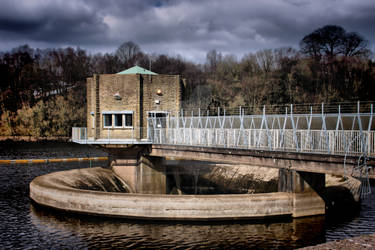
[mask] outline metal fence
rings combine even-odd
[[[324,113],[324,114],[347,113],[369,113],[372,107],[375,103],[374,101],[360,101],[356,102],[348,102],[326,103],[316,103],[294,104],[284,104],[264,105],[246,106],[242,106],[234,108],[222,107],[211,107],[207,108],[189,107],[182,109],[177,113],[169,112],[174,116],[203,116],[225,115],[229,116],[236,115],[262,115],[264,108],[267,114],[281,114],[286,113],[303,114],[307,114],[311,112],[317,114]]]
[[[239,108],[239,115],[227,115],[219,110],[217,116],[210,116],[209,111],[205,114],[198,111],[198,115],[184,116],[184,111],[177,116],[171,116],[164,118],[148,117],[148,137],[153,143],[162,144],[170,144],[233,148],[243,148],[269,150],[276,150],[334,154],[357,155],[374,155],[375,151],[374,139],[375,123],[373,123],[373,104],[365,106],[367,112],[359,112],[365,108],[358,103],[349,111],[353,113],[342,113],[339,105],[337,113],[324,113],[324,105],[322,105],[321,113],[314,113],[311,106],[309,113],[299,114],[293,113],[293,106],[283,114],[266,114],[266,107],[263,108],[262,114],[247,115]],[[356,106],[358,112],[354,111]]]
[[[87,128],[85,127],[72,127],[72,141],[77,143],[86,144],[146,144],[150,144],[151,142],[147,137],[146,139],[147,133],[147,128],[141,127],[135,127],[123,129],[119,130],[115,128],[105,128],[100,131],[100,138],[88,137]]]
[[[75,142],[83,141],[87,141],[87,127],[73,127],[72,130],[72,141]]]
[[[278,129],[218,129],[184,128],[172,128],[160,129],[157,128],[149,131],[151,141],[156,144],[169,144],[212,147],[235,148],[258,149],[276,151],[310,152],[315,153],[359,155],[365,152],[369,155],[375,155],[375,131],[365,132],[356,131],[314,130],[306,131],[308,130]]]

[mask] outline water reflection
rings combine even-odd
[[[89,162],[73,162],[68,164],[64,163],[25,165],[6,165],[0,166],[0,235],[1,249],[62,249],[143,247],[164,248],[195,248],[199,247],[214,248],[295,248],[333,240],[366,234],[375,233],[375,186],[371,195],[362,202],[360,213],[331,220],[324,221],[324,217],[316,217],[285,221],[245,222],[200,224],[178,223],[165,223],[132,221],[104,218],[87,217],[80,215],[67,214],[31,206],[29,197],[29,184],[35,177],[53,172],[73,169],[90,167]],[[86,157],[86,151],[92,154],[89,148],[69,147],[62,145],[55,148],[51,144],[41,147],[30,147],[16,148],[11,152],[8,147],[0,147],[0,157],[7,158],[11,154],[19,158],[40,158],[45,155],[55,155],[59,157]],[[92,167],[102,166],[102,162],[95,162]],[[342,209],[346,213],[346,206]]]
[[[49,211],[40,206],[30,205],[31,223],[40,230],[50,234],[59,232],[62,236],[62,241],[75,235],[80,239],[80,243],[75,247],[85,247],[102,248],[119,247],[172,248],[176,247],[187,248],[205,247],[210,248],[293,248],[325,242],[324,216],[290,220],[283,219],[279,220],[251,222],[211,223],[186,223],[150,222],[132,221],[121,219],[80,216],[53,211]]]

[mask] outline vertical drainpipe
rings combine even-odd
[[[100,80],[99,75],[95,74],[94,75],[95,93],[95,129],[94,138],[95,140],[100,138],[100,128],[101,130],[100,122],[102,118],[100,114],[100,93],[99,89],[100,85]]]
[[[135,124],[133,124],[133,130],[134,129],[136,129],[135,133],[136,137],[135,139],[137,140],[141,140],[143,136],[142,134],[143,122],[144,115],[143,112],[143,79],[141,75],[139,73],[138,78],[139,85],[138,83],[139,90],[138,93],[139,96],[138,99],[138,106],[137,104],[138,110],[137,110],[139,118],[139,122],[138,126],[134,126]],[[150,82],[152,81],[151,76],[150,74],[149,77]],[[137,131],[137,127],[139,128],[139,131]],[[134,116],[133,120],[135,118]],[[132,122],[134,123],[134,121]]]

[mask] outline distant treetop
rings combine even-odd
[[[349,56],[366,55],[369,53],[368,46],[368,42],[359,34],[355,32],[346,32],[344,28],[334,25],[327,25],[321,28],[320,28],[305,36],[300,43],[301,51],[304,53],[317,58],[324,56],[330,57],[334,57],[338,55]]]

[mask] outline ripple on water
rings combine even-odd
[[[375,233],[375,187],[372,187],[372,192],[367,198],[362,200],[360,212],[353,218],[342,218],[342,220],[346,222],[338,223],[333,224],[327,223],[326,230],[326,237],[327,241],[338,240],[336,239],[341,239],[358,236],[366,234],[371,234]]]
[[[362,211],[354,218],[346,218],[339,222],[326,223],[320,218],[307,218],[296,220],[268,221],[261,223],[248,222],[220,223],[163,223],[121,220],[117,219],[89,217],[78,215],[66,214],[30,206],[28,185],[33,178],[51,172],[85,167],[89,167],[89,163],[78,163],[61,164],[63,163],[28,165],[16,165],[0,166],[0,236],[1,248],[16,249],[58,249],[115,248],[124,248],[128,247],[143,248],[160,248],[193,249],[203,247],[214,249],[233,248],[295,248],[308,245],[313,245],[324,242],[362,234],[375,233],[375,190],[362,204]],[[69,154],[75,155],[73,149]],[[59,152],[55,155],[67,154]],[[94,165],[99,167],[101,162]]]
[[[316,244],[324,241],[324,230],[319,231],[317,228],[322,227],[322,221],[315,218],[309,218],[290,221],[276,222],[270,222],[266,224],[248,223],[210,224],[200,223],[202,224],[156,223],[143,223],[137,224],[132,221],[107,219],[71,217],[67,219],[55,213],[51,213],[41,210],[33,211],[35,221],[45,217],[50,218],[39,226],[46,229],[48,226],[55,227],[61,227],[62,233],[65,230],[76,232],[89,248],[128,247],[136,248],[143,247],[160,247],[171,248],[175,247],[192,248],[203,246],[216,249],[222,248],[257,247],[261,248],[288,247],[297,247],[309,244]],[[353,224],[349,223],[344,224],[335,229],[336,237],[346,237],[353,235],[346,233],[355,230],[361,230],[364,224],[357,222]]]

